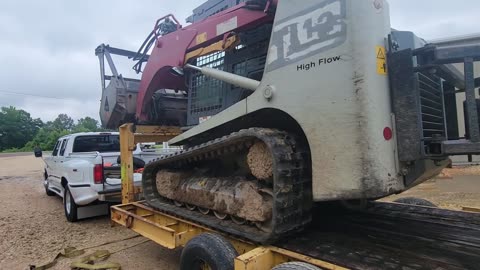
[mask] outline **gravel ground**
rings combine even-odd
[[[391,201],[403,197],[416,197],[426,199],[440,207],[443,208],[455,210],[462,210],[463,207],[470,207],[480,209],[480,166],[473,166],[469,167],[457,167],[450,169],[445,169],[438,178],[427,181],[412,189],[406,191],[398,195],[395,195],[382,200],[384,201]]]
[[[167,250],[148,240],[122,227],[111,227],[108,217],[95,218],[75,223],[68,223],[64,217],[62,201],[59,197],[46,197],[42,182],[43,161],[32,156],[9,156],[0,158],[0,201],[3,205],[0,209],[0,269],[28,269],[29,264],[40,265],[49,261],[59,252],[68,247],[74,247],[81,249],[97,246],[93,249],[86,249],[87,253],[100,249],[106,249],[114,253],[108,261],[121,263],[123,269],[158,269],[162,270],[175,269],[181,252]],[[68,265],[73,259],[61,258],[53,269],[69,269]],[[102,244],[113,241],[117,243],[106,245]],[[121,240],[136,237],[129,240]]]
[[[40,265],[47,262],[63,249],[70,246],[80,249],[87,249],[87,253],[100,249],[106,249],[114,253],[108,261],[121,263],[123,269],[155,269],[164,270],[177,268],[180,255],[180,250],[171,251],[162,248],[158,245],[122,227],[111,227],[108,217],[95,218],[75,223],[69,223],[65,220],[61,198],[46,196],[42,184],[42,177],[43,163],[41,159],[36,159],[31,155],[22,155],[16,156],[15,155],[0,156],[0,201],[3,205],[0,209],[0,269],[27,269],[30,264]],[[464,169],[453,169],[445,171],[442,178],[431,180],[421,185],[400,195],[390,197],[384,200],[391,201],[400,197],[408,197],[413,196],[427,199],[443,207],[453,209],[459,209],[463,206],[476,207],[480,209],[480,166]],[[69,269],[68,265],[73,259],[62,258],[53,269]],[[112,241],[116,243],[103,245]]]

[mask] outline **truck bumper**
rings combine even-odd
[[[112,202],[116,203],[121,202],[121,185],[108,186],[98,185],[94,187],[88,184],[84,185],[68,185],[73,198],[76,204],[82,206],[87,205],[97,200],[104,202]],[[135,188],[141,188],[141,182],[135,182]]]
[[[113,186],[107,187],[106,186],[104,190],[98,192],[98,199],[101,201],[120,203],[122,200],[122,189],[121,185],[117,185],[119,186]],[[141,184],[140,182],[136,182],[134,183],[135,189],[141,190]]]

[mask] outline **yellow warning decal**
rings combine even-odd
[[[207,41],[208,37],[207,38],[207,34],[205,31],[204,33],[198,34],[196,37],[196,44],[198,45]]]
[[[386,51],[385,47],[381,46],[376,46],[376,54],[377,72],[378,74],[385,75],[387,74],[386,52]]]

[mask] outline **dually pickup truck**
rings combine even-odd
[[[108,211],[108,203],[117,203],[121,201],[121,178],[119,134],[114,132],[103,133],[78,133],[61,137],[57,142],[51,156],[45,157],[44,184],[47,195],[51,196],[58,195],[63,198],[64,209],[67,220],[73,222],[81,218],[97,215],[98,214],[88,214],[86,209],[101,206]],[[155,151],[143,151],[139,144],[134,152],[134,169],[141,169],[145,163],[159,157],[163,154]],[[135,185],[141,186],[141,173],[134,173],[134,179]]]

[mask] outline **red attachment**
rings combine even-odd
[[[385,129],[383,131],[383,135],[385,139],[386,140],[388,141],[392,139],[393,137],[393,132],[391,128],[389,127],[385,127]]]
[[[96,164],[94,167],[94,183],[97,184],[103,184],[104,180],[104,175],[103,173],[104,169],[102,164]]]
[[[217,14],[197,23],[187,26],[167,35],[158,38],[143,72],[137,99],[136,114],[138,120],[143,121],[148,120],[148,115],[149,105],[152,99],[154,92],[160,89],[164,89],[185,90],[185,79],[175,75],[170,70],[174,67],[183,67],[186,53],[200,47],[208,45],[221,40],[226,33],[233,31],[240,32],[246,29],[250,29],[268,22],[273,22],[274,15],[262,11],[264,10],[252,10],[245,8],[246,2],[236,6]],[[206,36],[206,40],[195,38],[199,35]],[[154,27],[157,28],[159,23],[164,18],[160,18]],[[274,6],[275,1],[271,2]]]

